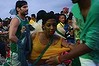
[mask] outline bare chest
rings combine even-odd
[[[81,10],[81,12],[85,23],[89,10],[89,9],[85,10]]]

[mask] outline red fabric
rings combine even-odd
[[[6,57],[9,58],[10,56],[10,50],[7,50],[7,54]]]
[[[73,61],[71,60],[66,60],[63,62],[67,65],[71,63]],[[63,55],[68,54],[68,52],[62,52],[64,53],[60,53]]]

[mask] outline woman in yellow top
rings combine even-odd
[[[36,32],[32,33],[32,45],[33,43],[32,50],[30,56],[30,62],[33,63],[38,57],[44,49],[50,40],[50,39],[53,35],[53,39],[54,38],[52,43],[46,51],[43,56],[37,64],[36,66],[40,66],[41,64],[43,66],[47,63],[45,61],[51,56],[56,56],[60,54],[62,52],[67,51],[71,51],[69,50],[73,47],[67,43],[66,40],[65,40],[57,35],[54,34],[57,28],[57,24],[56,19],[54,14],[46,13],[44,18],[43,19],[42,26],[43,32]]]

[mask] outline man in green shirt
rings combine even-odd
[[[69,52],[70,53],[66,55],[62,55],[58,57],[58,61],[61,62],[63,62],[65,60],[72,59],[80,56],[81,66],[99,66],[99,9],[98,11],[99,7],[99,0],[72,0],[73,4],[74,2],[74,7],[73,5],[72,11],[77,21],[78,24],[79,22],[79,25],[78,25],[80,29],[80,39],[82,42],[82,43],[74,47],[74,49]],[[56,61],[56,58],[54,57],[50,58],[48,59],[50,60],[45,61],[49,64],[54,64],[54,61]]]
[[[18,59],[18,53],[17,44],[16,44],[18,41],[21,35],[21,30],[23,26],[24,28],[24,25],[28,24],[28,22],[26,18],[25,17],[28,13],[28,7],[27,2],[23,0],[21,2],[20,0],[16,2],[16,8],[15,6],[16,11],[16,15],[11,21],[9,31],[9,38],[11,42],[11,59],[12,63],[11,61],[12,65],[13,66],[19,66],[20,64],[19,60]]]

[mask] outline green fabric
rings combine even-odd
[[[80,57],[76,58],[72,61],[72,66],[81,66],[81,64],[79,58]]]
[[[80,39],[80,36],[79,36],[81,33],[84,25],[84,21],[82,16],[80,12],[78,4],[74,4],[71,11],[72,11],[73,14],[76,20],[76,24],[79,26],[80,30],[76,30],[75,33],[75,37],[76,39]]]
[[[85,42],[85,43],[88,47],[92,49],[93,51],[82,56],[81,57],[89,59],[91,59],[96,62],[99,62],[99,0],[91,0],[92,2],[91,3],[91,7],[89,11],[85,22],[84,21],[81,14],[79,9],[78,4],[75,4],[72,10],[73,13],[76,19],[78,19],[77,23],[80,22],[78,23],[82,23],[80,27],[80,24],[79,26],[81,30],[80,36],[80,40],[86,41]]]
[[[28,21],[27,20],[23,20],[18,16],[16,14],[16,18],[18,18],[20,22],[20,25],[18,27],[18,31],[17,29],[16,35],[19,39],[21,35],[21,30],[22,26],[26,25],[27,23],[28,25]],[[15,43],[11,43],[10,48],[11,46],[11,50],[12,52],[16,52],[17,54],[17,44]]]

